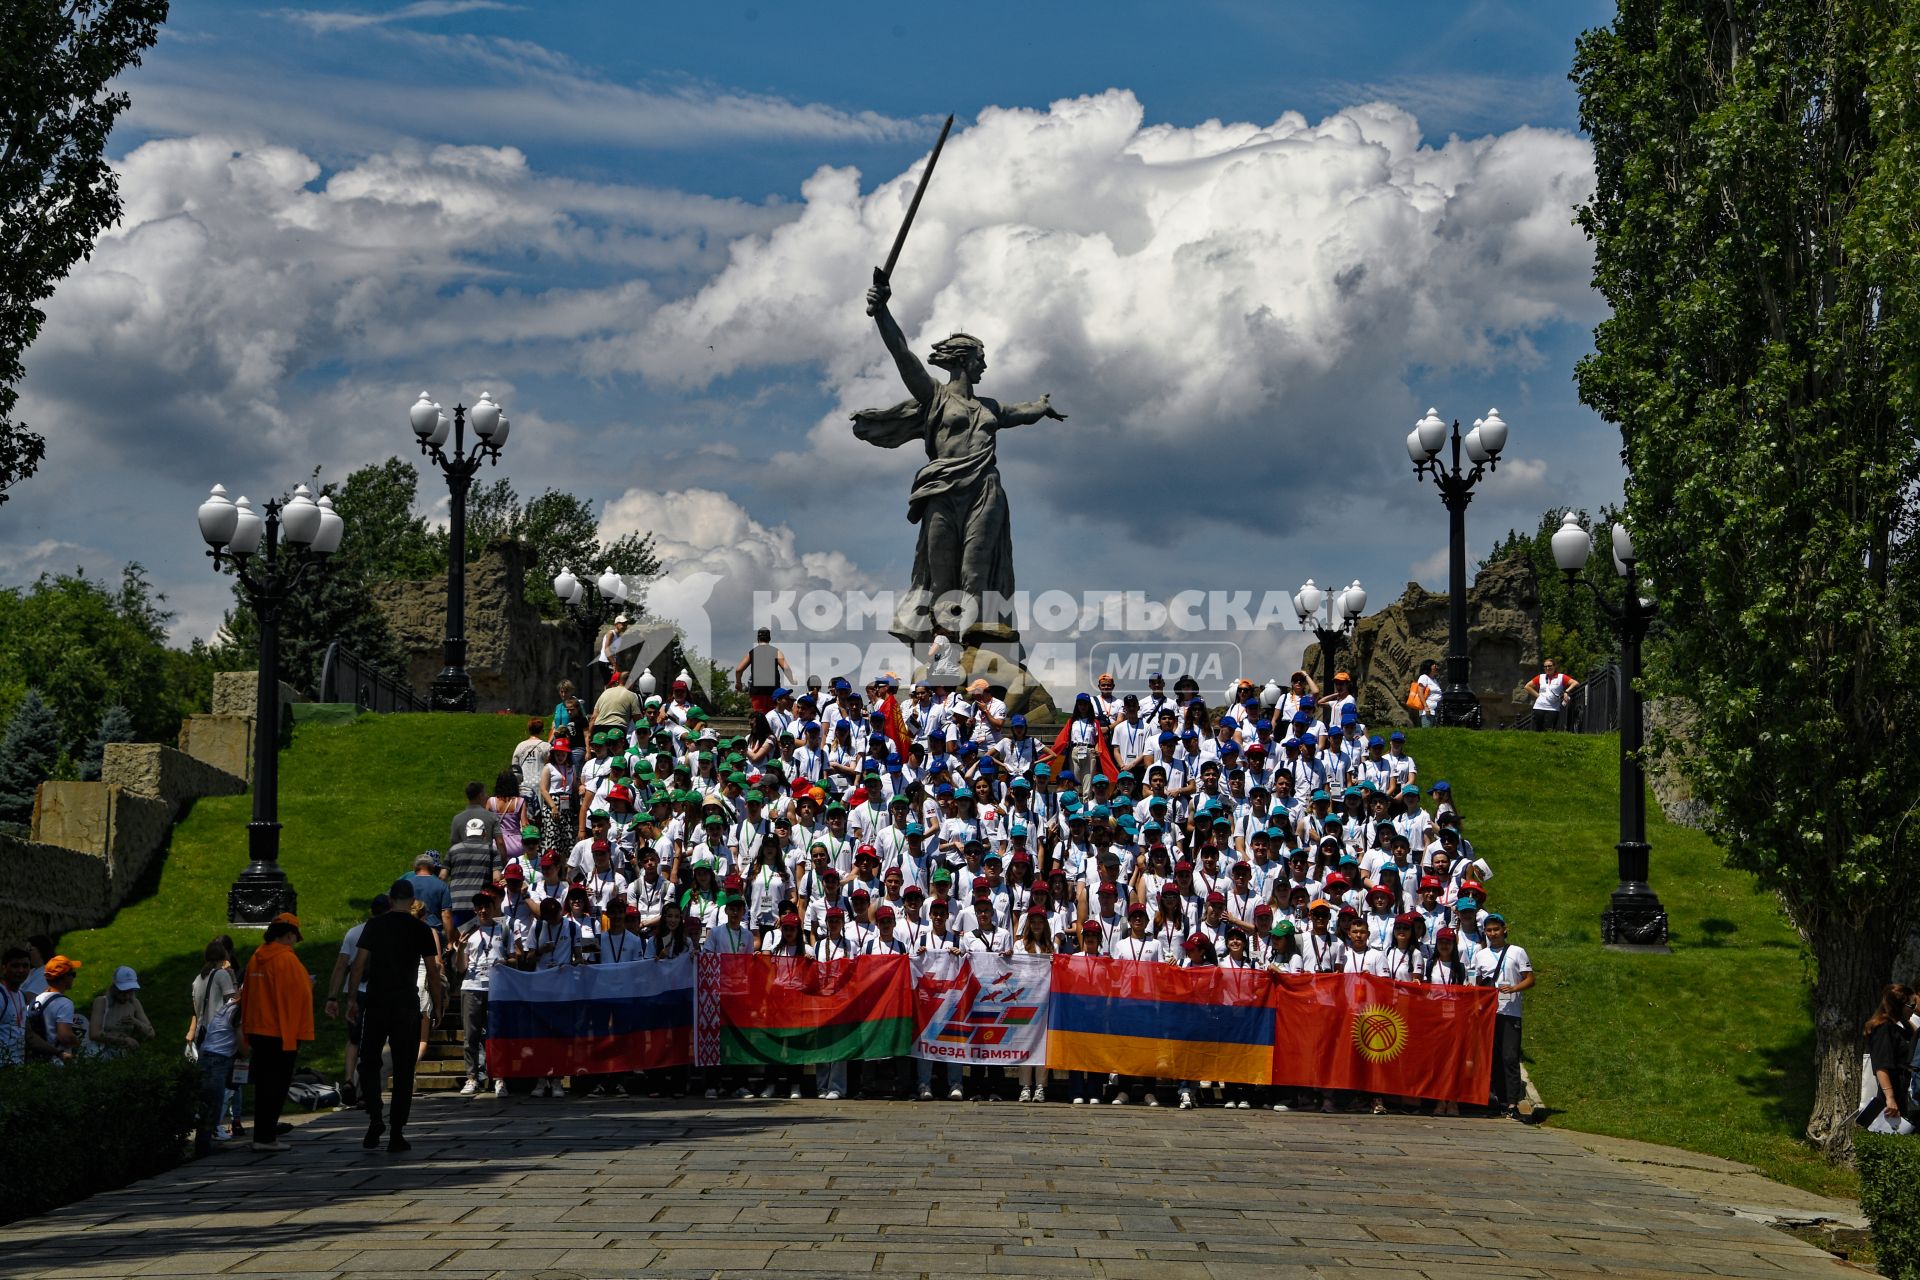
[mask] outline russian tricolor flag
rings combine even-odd
[[[489,1074],[497,1079],[617,1073],[691,1063],[695,967],[691,952],[670,960],[571,966],[530,973],[498,966],[491,969],[486,1049]]]

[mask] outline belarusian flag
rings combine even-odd
[[[903,955],[880,955],[822,962],[761,954],[704,954],[700,956],[695,1019],[695,1060],[698,1065],[796,1065],[905,1056],[911,1051],[915,1031],[910,959]]]

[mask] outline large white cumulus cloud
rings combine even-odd
[[[1063,474],[1120,499],[1218,479],[1226,465],[1236,486],[1275,484],[1361,423],[1360,461],[1384,465],[1400,447],[1392,423],[1418,416],[1403,387],[1408,370],[1531,363],[1529,337],[1547,325],[1594,316],[1589,250],[1571,215],[1592,187],[1590,147],[1571,133],[1530,128],[1427,147],[1408,113],[1379,103],[1343,111],[1314,125],[1292,112],[1269,124],[1148,125],[1132,93],[1113,91],[1036,110],[989,109],[949,142],[896,274],[894,309],[919,350],[959,328],[989,343],[988,393],[1021,400],[1049,389],[1074,422],[1022,433],[1002,448],[1002,465],[1034,492],[1053,495]],[[659,308],[635,337],[606,340],[590,361],[688,388],[754,366],[818,362],[838,404],[813,430],[813,451],[831,464],[910,470],[913,458],[884,458],[850,438],[843,413],[902,395],[861,307],[861,291],[901,220],[921,166],[862,193],[856,172],[824,167],[805,186],[797,219],[733,243],[726,268],[697,293]],[[1057,506],[1087,508],[1081,488]]]
[[[124,216],[50,300],[47,325],[28,357],[27,416],[60,432],[57,448],[77,441],[111,445],[139,464],[201,467],[207,449],[355,464],[391,446],[396,399],[419,389],[404,369],[437,366],[441,379],[475,368],[493,377],[542,352],[593,334],[627,331],[656,304],[655,279],[714,270],[727,241],[785,217],[779,210],[651,188],[592,184],[539,175],[515,147],[411,145],[371,155],[330,174],[301,150],[254,139],[203,135],[146,142],[119,162]],[[128,430],[129,409],[137,410],[140,430]],[[376,434],[352,439],[362,423]]]

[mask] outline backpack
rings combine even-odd
[[[53,1000],[63,993],[49,989],[36,996],[28,1010],[28,1028],[37,1036],[55,1047],[56,1052],[50,1053],[34,1048],[30,1040],[25,1046],[28,1061],[45,1063],[58,1061],[58,1048],[57,1027],[48,1026],[45,1015]]]

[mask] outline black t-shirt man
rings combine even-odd
[[[387,1010],[419,1004],[418,975],[420,962],[436,958],[438,948],[433,930],[405,909],[391,909],[386,913],[368,921],[361,932],[358,947],[367,957],[362,974],[365,985],[364,1001],[367,1007]]]

